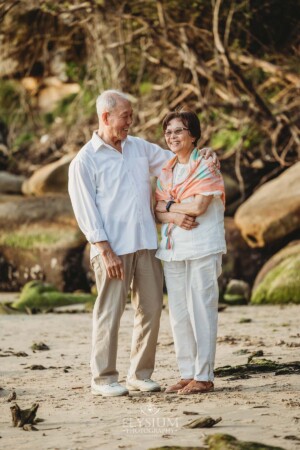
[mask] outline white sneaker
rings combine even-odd
[[[161,389],[160,385],[150,379],[139,380],[137,379],[135,380],[127,380],[126,387],[130,390],[134,390],[146,392],[151,392],[160,391]]]
[[[96,385],[93,381],[91,385],[91,390],[93,395],[100,395],[104,396],[111,397],[126,395],[128,394],[128,390],[117,382],[115,382],[110,384],[106,384]]]

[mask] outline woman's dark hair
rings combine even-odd
[[[170,121],[174,119],[180,119],[184,125],[190,132],[191,136],[195,137],[194,145],[196,146],[198,141],[201,136],[201,131],[200,122],[198,116],[192,111],[186,107],[181,108],[176,110],[168,113],[163,120],[162,126],[164,133]]]

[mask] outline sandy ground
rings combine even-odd
[[[0,449],[11,450],[58,449],[62,450],[99,449],[137,449],[142,450],[166,445],[201,446],[206,435],[216,433],[229,433],[243,440],[257,441],[287,449],[300,449],[300,414],[299,375],[274,376],[274,374],[254,375],[250,378],[231,381],[217,377],[215,392],[207,394],[188,396],[167,395],[163,393],[149,394],[136,394],[112,399],[91,395],[89,366],[91,314],[86,313],[72,314],[57,314],[0,316],[1,356],[8,350],[27,352],[27,357],[8,356],[0,358],[1,371],[0,386]],[[299,360],[300,347],[299,320],[300,307],[230,307],[219,314],[219,342],[217,348],[216,368],[227,364],[242,364],[247,362],[247,354],[241,355],[235,354],[240,350],[245,349],[250,352],[262,349],[265,357],[277,361],[285,362]],[[157,353],[157,363],[153,378],[165,387],[178,376],[167,310],[163,310]],[[17,402],[21,408],[27,408],[37,401],[40,405],[37,416],[45,420],[37,426],[39,431],[27,431],[12,427],[10,409],[7,399],[13,388],[17,395]],[[120,382],[124,382],[128,366],[133,313],[129,304],[122,319],[118,360]],[[182,426],[194,418],[208,416],[215,418],[222,416],[222,421],[212,429],[187,429]],[[32,351],[30,347],[35,342],[43,341],[50,347],[49,351]],[[31,370],[27,367],[35,364],[44,365],[48,370]],[[239,323],[241,318],[252,318],[252,323]],[[288,439],[291,435],[299,439]],[[189,416],[186,412],[195,413]]]

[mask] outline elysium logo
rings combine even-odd
[[[149,402],[148,404],[141,407],[140,409],[141,413],[147,416],[156,415],[159,413],[160,409],[156,407],[156,406]]]
[[[160,412],[160,408],[158,408],[149,401],[147,404],[140,407],[140,412],[139,417],[129,417],[123,419],[123,430],[128,434],[174,434],[179,427],[178,422],[178,418],[164,417]]]

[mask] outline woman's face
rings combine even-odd
[[[195,137],[191,136],[189,131],[180,119],[174,117],[168,124],[166,129],[164,133],[165,135],[166,142],[170,150],[177,155],[180,154],[185,154],[192,151],[195,146],[194,143]]]

